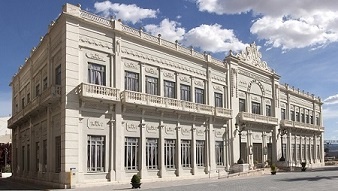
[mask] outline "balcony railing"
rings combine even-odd
[[[82,98],[88,98],[86,99],[94,98],[107,100],[112,101],[118,101],[119,99],[118,94],[119,96],[119,90],[115,88],[103,86],[98,85],[94,84],[81,83],[78,87],[77,92]]]
[[[158,95],[152,95],[139,92],[129,91],[125,91],[121,92],[121,101],[125,103],[128,103],[154,107],[171,109],[172,110],[183,111],[187,112],[203,114],[208,115],[215,115],[215,109],[213,106],[185,101],[171,98],[156,96]],[[227,113],[227,112],[222,111],[222,112]]]
[[[297,121],[285,120],[281,120],[280,125],[284,127],[297,128],[303,129],[314,130],[324,131],[324,127],[319,126],[317,125],[306,123],[299,122]]]
[[[61,86],[51,86],[46,89],[40,95],[36,97],[28,103],[27,104],[24,108],[13,115],[8,121],[8,127],[9,127],[24,117],[29,115],[38,108],[40,107],[44,107],[46,103],[47,104],[53,103],[56,100],[54,99],[60,98],[61,94]]]
[[[278,125],[278,118],[273,117],[269,116],[265,116],[257,114],[249,113],[245,112],[241,112],[238,114],[241,121],[253,122],[256,123],[272,125]]]
[[[215,110],[215,115],[220,117],[231,118],[232,118],[232,110],[230,109],[218,107],[216,107]]]

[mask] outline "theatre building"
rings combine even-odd
[[[12,116],[8,121],[8,127],[12,129],[13,155],[13,177],[63,187],[93,183],[98,184],[108,182],[129,182],[132,176],[138,173],[144,182],[165,179],[200,178],[217,176],[233,170],[240,158],[251,169],[265,162],[280,163],[286,167],[298,166],[305,161],[312,166],[323,166],[323,145],[322,102],[319,98],[291,86],[280,83],[280,76],[270,69],[254,43],[238,54],[230,52],[223,60],[217,60],[208,54],[198,52],[191,48],[184,47],[177,42],[170,42],[161,38],[130,27],[117,20],[108,20],[83,10],[78,6],[66,4],[57,20],[51,23],[46,34],[32,51],[11,81],[12,93]]]

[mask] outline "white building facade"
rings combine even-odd
[[[83,10],[78,6],[65,4],[61,15],[49,27],[48,33],[42,38],[38,47],[33,50],[10,84],[13,90],[13,114],[8,123],[13,135],[13,177],[57,185],[61,187],[96,182],[129,182],[132,175],[139,173],[143,181],[162,179],[209,177],[230,170],[240,157],[253,168],[255,163],[275,162],[284,157],[286,166],[298,166],[304,161],[313,166],[323,166],[323,133],[321,101],[319,98],[279,82],[280,77],[263,62],[256,46],[252,44],[239,54],[235,55],[231,53],[222,61],[216,59],[207,54],[202,54],[177,43],[173,43],[132,28],[116,20],[106,20]],[[241,142],[238,138],[241,131]]]

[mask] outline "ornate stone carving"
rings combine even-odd
[[[205,132],[204,128],[196,128],[196,134],[199,136],[203,136]]]
[[[130,132],[136,132],[138,128],[139,127],[135,124],[131,123],[126,123],[126,130]]]
[[[102,119],[98,119],[88,118],[87,121],[87,127],[90,129],[104,129],[104,121]]]
[[[124,65],[128,68],[134,69],[138,69],[138,65],[136,63],[130,62],[125,62]]]
[[[185,65],[180,64],[166,59],[151,55],[147,54],[145,54],[141,52],[127,48],[121,48],[121,52],[127,54],[137,57],[145,59],[151,61],[166,65],[167,66],[183,70],[205,77],[206,75],[205,71],[193,68],[193,67]]]
[[[192,129],[188,128],[184,127],[185,128],[181,128],[181,131],[182,135],[189,135],[191,130]]]
[[[215,137],[222,138],[223,136],[223,131],[221,130],[215,130]]]
[[[183,83],[184,82],[190,83],[190,78],[189,77],[180,75],[180,79]]]
[[[105,62],[105,59],[104,61],[103,56],[102,58],[99,54],[95,53],[86,53],[86,55],[85,53],[86,57],[92,59]]]
[[[145,72],[150,74],[157,75],[158,75],[158,70],[151,67],[145,67]]]
[[[272,72],[272,70],[268,67],[266,62],[261,60],[262,56],[260,52],[259,52],[257,47],[255,43],[251,44],[250,44],[245,50],[240,53],[236,55],[236,57],[245,62],[249,64],[257,67],[267,71]]]
[[[148,133],[156,133],[158,131],[158,127],[154,126],[148,126],[147,124],[146,129]]]
[[[204,85],[203,81],[199,80],[194,80],[195,85],[200,87],[204,87]]]
[[[269,80],[269,78],[264,77],[260,75],[254,73],[247,70],[245,70],[241,68],[238,73],[245,76],[255,79],[255,80],[263,82],[271,85],[271,83],[272,85],[271,80]]]
[[[223,87],[218,85],[213,85],[214,90],[221,91],[223,91]]]
[[[174,134],[175,132],[175,127],[167,126],[165,126],[165,130],[166,134]]]
[[[87,44],[93,45],[99,47],[110,49],[114,49],[113,48],[112,44],[104,42],[99,41],[94,39],[82,36],[80,36],[79,41],[84,43]]]
[[[256,83],[260,88],[262,92],[262,96],[265,96],[265,91],[263,86],[260,82],[256,80],[252,80],[249,84],[247,90],[249,93],[252,85],[252,83]]]
[[[170,72],[165,72],[164,71],[163,76],[168,78],[175,79],[175,74]]]

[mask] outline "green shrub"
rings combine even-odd
[[[275,172],[276,171],[276,167],[273,163],[270,167],[272,172]]]
[[[138,183],[136,184],[140,183],[140,179],[141,179],[139,175],[135,174],[135,176],[134,174],[131,180],[131,183]]]

